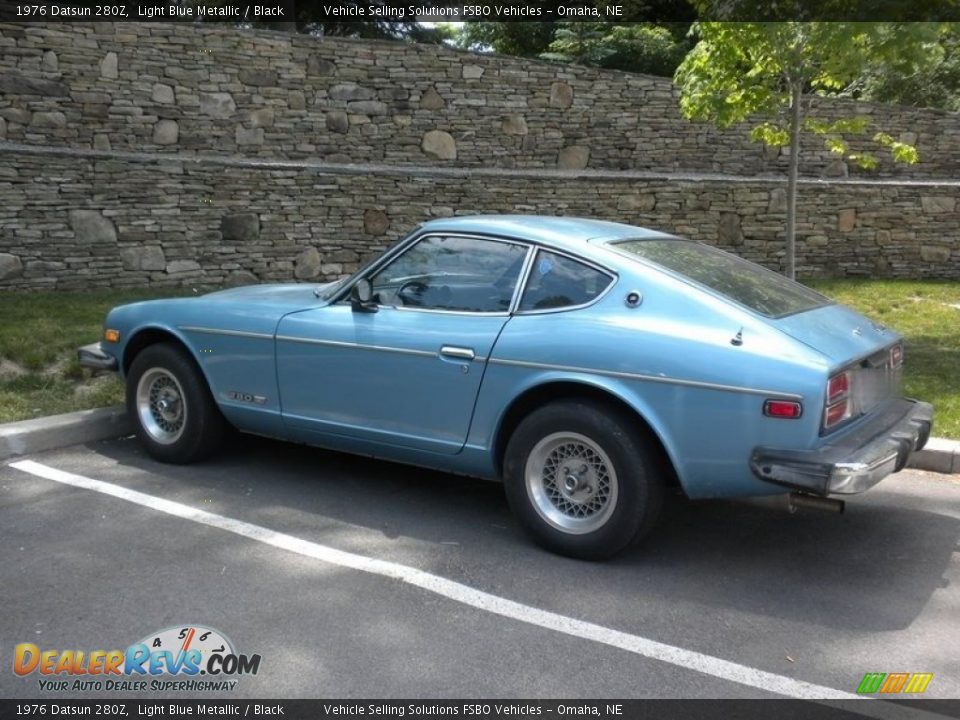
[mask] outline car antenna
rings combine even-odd
[[[731,345],[739,347],[743,344],[742,332],[743,328],[741,327],[730,341]]]

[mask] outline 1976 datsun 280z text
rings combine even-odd
[[[623,224],[561,217],[478,216],[432,220],[351,277],[319,287],[301,284],[249,286],[198,296],[117,306],[106,317],[103,340],[78,351],[84,366],[120,371],[126,379],[128,408],[147,451],[158,460],[181,463],[199,460],[215,450],[228,424],[242,431],[503,481],[510,506],[529,535],[552,551],[583,558],[607,557],[629,546],[652,527],[666,486],[678,485],[691,499],[788,493],[807,499],[862,492],[902,467],[930,435],[932,407],[898,396],[903,348],[899,336],[791,280],[705,244]]]

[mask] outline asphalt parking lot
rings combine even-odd
[[[263,656],[258,675],[243,677],[231,697],[495,697],[500,698],[767,697],[855,691],[865,672],[933,672],[925,697],[960,698],[960,478],[907,470],[848,503],[844,516],[808,511],[793,514],[758,503],[669,501],[657,532],[644,545],[608,563],[584,563],[546,554],[523,538],[496,484],[246,437],[206,464],[184,467],[157,464],[129,439],[73,447],[29,457],[43,467],[109,484],[79,488],[4,464],[0,468],[0,654],[0,698],[53,697],[38,690],[37,676],[17,677],[9,669],[13,645],[30,641],[43,648],[121,649],[159,629],[186,623],[218,628],[242,651]],[[229,519],[210,523],[192,509]]]

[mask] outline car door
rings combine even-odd
[[[506,240],[446,234],[425,234],[385,266],[366,274],[372,285],[374,306],[357,309],[347,300],[285,316],[278,327],[276,347],[278,377],[284,422],[291,431],[378,444],[448,454],[457,453],[465,443],[480,383],[493,345],[510,316],[521,272],[530,251],[526,244]]]

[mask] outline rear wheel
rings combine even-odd
[[[162,343],[147,347],[136,356],[127,375],[126,397],[128,414],[134,419],[137,434],[149,454],[156,459],[166,462],[186,464],[205,458],[218,448],[224,436],[226,424],[210,393],[203,377],[193,359],[181,348],[169,343]]]
[[[640,539],[652,528],[662,505],[663,483],[649,439],[623,413],[596,403],[580,401],[564,401],[549,404],[531,413],[519,425],[507,445],[504,466],[506,492],[509,504],[526,532],[543,547],[560,554],[585,559],[600,559],[612,556]]]

